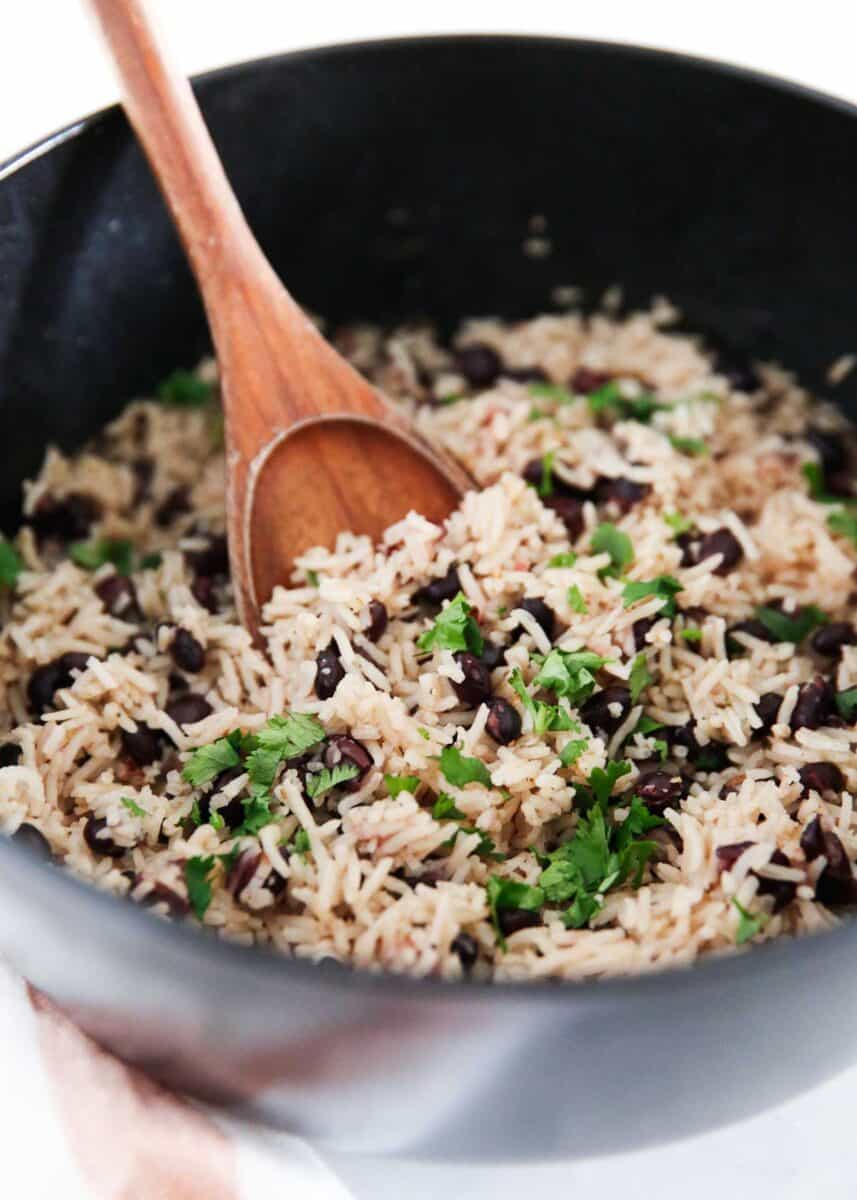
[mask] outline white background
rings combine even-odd
[[[494,31],[566,34],[632,42],[677,49],[757,67],[857,101],[854,4],[849,0],[819,0],[807,5],[780,0],[721,0],[717,3],[661,0],[530,0],[514,6],[497,0],[423,0],[287,3],[282,0],[150,0],[182,66],[192,72],[244,58],[330,42],[409,33]],[[853,1195],[857,1156],[853,1134],[857,1070],[803,1098],[743,1125],[673,1146],[612,1159],[559,1166],[525,1166],[497,1170],[427,1167],[329,1158],[361,1200],[434,1200],[440,1192],[451,1200],[516,1200],[532,1196],[596,1196],[601,1200],[625,1197],[708,1200],[715,1197],[791,1200],[834,1194]],[[113,99],[116,85],[80,0],[0,0],[0,160],[34,139]],[[32,1169],[40,1151],[35,1146],[16,1160],[29,1162],[27,1180],[10,1178],[5,1167],[0,1194],[20,1200],[41,1196]],[[0,1079],[0,1131],[10,1128],[4,1115],[20,1098],[6,1094]],[[15,1121],[16,1131],[38,1127],[38,1112],[28,1122]]]

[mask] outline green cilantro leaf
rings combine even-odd
[[[389,774],[384,774],[384,780],[389,796],[394,799],[403,792],[407,792],[412,794],[416,792],[420,782],[419,777],[411,775],[405,776],[400,776]]]
[[[574,740],[569,740],[560,752],[559,756],[562,767],[569,767],[584,753],[589,743],[587,739],[578,739]]]
[[[692,456],[700,456],[709,454],[709,449],[706,443],[700,439],[670,435],[669,440],[674,449],[682,453]]]
[[[225,822],[220,812],[216,810],[211,810],[208,824],[217,831],[222,830],[225,826]]]
[[[310,714],[296,713],[272,717],[256,736],[259,747],[277,753],[281,760],[285,760],[300,756],[325,738],[325,729],[318,719]]]
[[[478,656],[484,650],[484,640],[478,625],[472,614],[472,607],[463,593],[459,592],[457,596],[441,611],[431,628],[423,632],[417,640],[417,646],[420,650],[428,651],[436,647],[453,651],[470,651]]]
[[[573,567],[576,563],[578,556],[574,551],[555,554],[547,563],[547,568],[558,568]]]
[[[589,394],[587,398],[591,413],[596,414],[612,410],[616,418],[626,420],[633,420],[643,423],[648,423],[656,412],[668,409],[670,406],[658,401],[652,394],[644,392],[634,397],[625,397],[621,395],[620,387],[617,381],[611,380],[595,391]]]
[[[270,808],[271,796],[262,790],[253,792],[250,797],[242,798],[242,804],[244,811],[244,820],[235,832],[235,836],[255,836],[263,828],[272,823],[274,818]]]
[[[846,722],[853,723],[857,717],[857,686],[838,692],[835,698],[836,707],[839,714]]]
[[[307,580],[310,585],[315,588],[319,588],[320,579],[318,573],[311,569],[306,571]]]
[[[182,778],[194,787],[199,787],[213,779],[222,772],[240,764],[241,760],[239,754],[229,740],[224,736],[213,743],[194,750],[183,768]]]
[[[632,703],[636,703],[642,693],[653,681],[653,676],[649,673],[645,653],[641,652],[635,657],[629,677],[629,684]]]
[[[833,532],[848,538],[857,546],[857,514],[842,509],[829,514],[827,518],[828,528]]]
[[[545,895],[541,887],[535,887],[519,881],[492,875],[486,886],[487,899],[498,946],[505,952],[507,945],[500,926],[499,915],[501,909],[521,909],[532,912],[538,912],[544,904]]]
[[[316,799],[344,783],[357,777],[360,773],[359,769],[355,764],[342,762],[331,768],[323,768],[320,772],[308,773],[306,779],[306,789],[310,799]]]
[[[292,846],[295,853],[303,857],[310,852],[311,846],[310,838],[308,833],[305,828],[300,828],[296,831]]]
[[[672,529],[673,533],[676,538],[689,531],[694,527],[694,521],[677,511],[670,513],[663,513],[664,522]]]
[[[534,396],[551,400],[558,404],[565,405],[574,403],[575,398],[571,392],[563,386],[545,382],[534,382],[529,385],[528,391]]]
[[[553,493],[554,489],[553,482],[553,468],[556,451],[552,450],[545,453],[542,458],[541,467],[541,479],[537,489],[539,496],[543,498],[550,497]]]
[[[680,632],[680,636],[686,641],[692,643],[701,643],[703,636],[702,630],[694,626],[688,626]]]
[[[121,804],[133,815],[139,818],[144,817],[148,815],[147,811],[140,806],[133,798],[123,797],[120,800]]]
[[[157,552],[153,552],[144,555],[140,558],[139,567],[142,570],[156,569],[160,567],[163,561],[163,555]]]
[[[565,708],[534,700],[527,688],[518,667],[510,673],[509,682],[520,698],[525,708],[531,715],[534,731],[538,737],[549,731],[580,730],[580,724],[572,718]]]
[[[593,673],[611,661],[588,650],[570,652],[554,649],[541,662],[540,670],[534,680],[535,685],[553,692],[559,697],[566,697],[572,705],[578,704],[593,691],[596,681]]]
[[[767,914],[761,913],[755,916],[742,906],[737,899],[733,898],[732,903],[740,915],[735,940],[737,945],[741,945],[750,940],[760,932],[768,922],[769,918]]]
[[[596,554],[607,553],[610,559],[610,566],[602,569],[599,574],[603,576],[612,575],[620,575],[633,562],[634,556],[632,543],[628,535],[609,522],[604,522],[597,527],[593,534],[590,544],[591,550]]]
[[[0,538],[0,585],[10,588],[15,587],[19,575],[23,568],[23,562],[14,546],[7,540]]]
[[[108,563],[113,564],[119,574],[130,575],[133,569],[133,546],[129,540],[103,538],[90,542],[74,542],[68,548],[69,556],[75,564],[86,570],[93,571]]]
[[[630,581],[625,584],[622,594],[624,607],[628,608],[639,600],[650,597],[660,597],[663,601],[660,612],[661,616],[673,617],[677,607],[674,597],[683,590],[683,585],[671,575],[662,575],[653,579],[644,581]]]
[[[474,781],[487,787],[491,786],[490,775],[485,765],[477,758],[464,756],[457,746],[445,746],[441,752],[440,757],[440,769],[446,780],[455,787],[463,788]]]
[[[438,821],[450,819],[458,820],[462,820],[466,819],[466,814],[459,810],[453,797],[446,793],[440,793],[432,809],[432,817]]]
[[[809,605],[797,610],[792,614],[787,614],[776,608],[761,606],[756,609],[755,615],[777,642],[791,642],[798,644],[814,629],[826,623],[828,619],[826,615],[814,605]]]
[[[588,613],[588,607],[578,585],[574,584],[568,589],[567,596],[568,604],[572,611],[584,615]]]
[[[210,855],[205,857],[190,857],[185,864],[185,877],[190,905],[198,919],[202,921],[211,902],[212,892],[210,876],[215,864],[214,856]]]
[[[823,467],[816,461],[806,461],[801,466],[801,472],[808,484],[810,498],[822,503],[831,503],[836,502],[836,498],[830,495],[827,490],[827,486]]]
[[[631,772],[632,766],[630,762],[624,760],[608,761],[605,768],[594,767],[588,779],[588,783],[596,802],[601,805],[606,806],[609,802],[617,781]]]
[[[199,378],[194,372],[178,368],[160,384],[157,390],[158,399],[166,406],[180,408],[197,408],[204,407],[210,403],[214,394],[214,385]]]
[[[431,736],[428,730],[422,727],[418,727],[417,730],[418,735],[424,740],[429,741]]]
[[[661,762],[663,762],[667,759],[669,751],[668,743],[662,739],[652,739],[654,747],[659,756]]]
[[[643,714],[640,719],[636,728],[635,733],[647,734],[656,730],[663,728],[663,723],[658,721],[647,715]]]
[[[618,409],[622,403],[622,399],[619,385],[616,380],[611,380],[587,395],[587,400],[591,413],[597,414],[612,408]]]

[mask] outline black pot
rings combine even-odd
[[[857,125],[855,109],[788,85],[714,64],[633,48],[544,39],[478,37],[401,41],[314,51],[238,66],[199,81],[203,109],[250,223],[298,299],[333,320],[431,315],[448,329],[460,314],[524,315],[547,309],[555,284],[580,284],[592,299],[617,280],[633,305],[664,292],[739,365],[746,353],[780,359],[823,392],[827,364],[854,345],[854,297],[857,293]],[[683,1135],[742,1117],[803,1090],[851,1063],[857,1046],[853,1007],[857,927],[649,977],[597,984],[485,986],[371,976],[231,946],[108,898],[7,843],[0,845],[0,948],[101,1042],[170,1083],[342,1148],[465,1158],[592,1155]],[[193,364],[208,342],[201,306],[158,193],[121,113],[113,108],[73,127],[10,163],[0,185],[0,513],[13,526],[22,479],[36,471],[48,440],[73,447],[178,364]],[[544,214],[553,255],[534,259],[521,253],[531,215]],[[857,400],[854,377],[835,393],[845,407]]]

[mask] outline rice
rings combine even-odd
[[[278,588],[264,610],[264,652],[237,623],[224,561],[224,461],[215,401],[193,385],[181,404],[136,400],[79,455],[50,450],[24,497],[27,521],[14,542],[23,568],[3,597],[0,673],[4,727],[0,774],[0,828],[104,889],[226,937],[314,960],[330,957],[372,970],[504,979],[595,978],[677,965],[742,944],[830,928],[857,896],[850,864],[857,854],[854,696],[857,648],[846,635],[832,653],[819,655],[809,627],[798,643],[774,639],[754,615],[759,607],[787,619],[822,610],[830,634],[851,612],[857,551],[831,505],[815,498],[802,467],[825,471],[848,440],[842,419],[776,366],[758,367],[759,386],[733,385],[698,339],[666,331],[675,311],[661,299],[650,313],[617,316],[620,293],[611,291],[605,312],[543,316],[513,325],[486,319],[465,322],[450,348],[425,327],[341,329],[335,337],[344,353],[411,414],[422,432],[457,454],[478,482],[442,528],[413,513],[391,526],[377,546],[348,532],[300,557],[291,586]],[[251,749],[287,713],[314,716],[327,739],[282,762],[261,790]],[[473,666],[485,649],[430,634],[456,612],[493,646],[496,662]],[[231,766],[192,783],[195,752],[216,742]],[[552,666],[571,671],[568,697],[534,680]],[[596,848],[603,822],[603,864],[592,878],[577,851]],[[630,601],[628,582],[676,581]],[[133,547],[129,587],[109,560]],[[195,378],[215,385],[214,365],[205,362]],[[614,558],[626,538],[633,559]]]

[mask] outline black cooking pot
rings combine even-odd
[[[238,66],[198,81],[201,104],[250,223],[297,298],[334,321],[357,317],[383,321],[427,313],[448,330],[460,314],[525,315],[550,308],[554,285],[577,284],[592,298],[618,280],[632,305],[664,292],[738,364],[745,353],[780,359],[822,392],[827,364],[855,346],[853,299],[857,290],[857,113],[850,107],[781,83],[717,65],[633,48],[544,39],[478,37],[401,41],[314,51]],[[659,975],[597,984],[489,986],[371,976],[231,946],[108,897],[0,843],[0,949],[101,1042],[164,1080],[342,1148],[466,1158],[593,1155],[687,1134],[739,1118],[808,1087],[846,1066],[857,1054],[853,996],[857,926]],[[208,342],[201,306],[155,185],[120,111],[110,108],[9,163],[0,181],[0,500],[7,525],[14,522],[22,479],[35,472],[49,440],[73,448],[176,365],[194,363]],[[521,252],[533,214],[544,215],[553,254],[534,258]],[[844,405],[857,401],[857,383],[847,382],[836,393]]]

